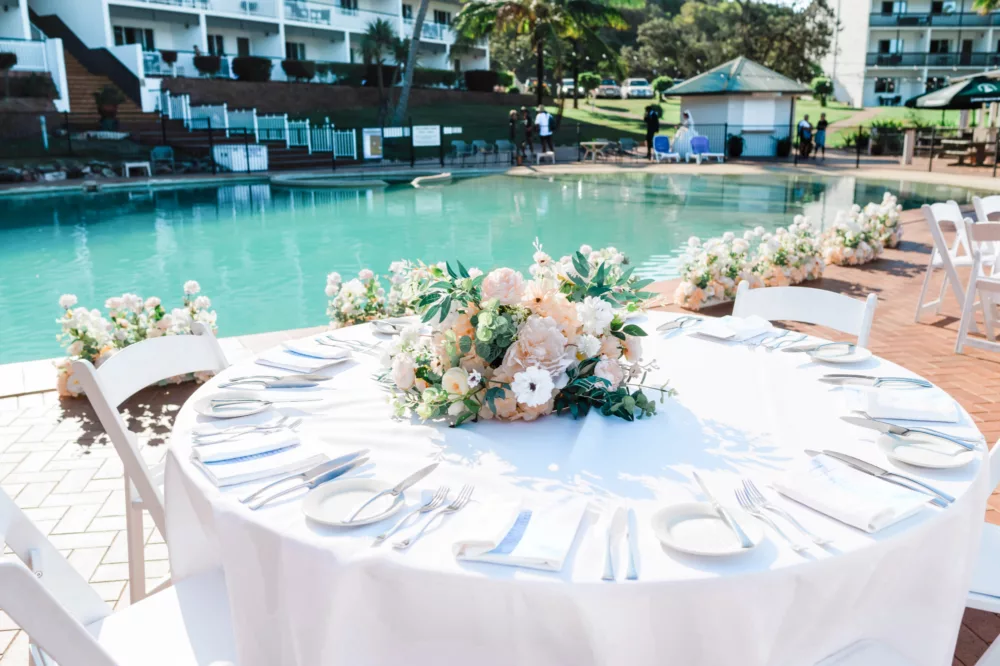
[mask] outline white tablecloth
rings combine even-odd
[[[845,369],[815,364],[803,356],[710,341],[690,334],[654,335],[655,325],[674,315],[652,314],[643,358],[659,361],[647,383],[668,380],[680,393],[659,407],[655,418],[632,423],[593,414],[582,420],[551,416],[532,423],[475,423],[458,428],[391,420],[385,393],[372,378],[378,360],[364,356],[336,371],[331,405],[317,411],[283,406],[281,412],[306,414],[302,435],[316,439],[334,456],[369,447],[377,478],[394,482],[434,459],[443,464],[409,494],[413,504],[422,489],[476,483],[476,501],[581,494],[593,502],[563,572],[551,573],[456,561],[450,552],[461,521],[450,521],[405,552],[369,544],[390,522],[344,532],[320,527],[304,519],[298,499],[253,513],[235,501],[247,488],[219,492],[190,461],[189,431],[201,418],[187,404],[178,416],[168,458],[166,482],[167,535],[173,575],[179,579],[218,565],[225,570],[242,666],[497,665],[509,666],[770,665],[807,666],[860,637],[885,640],[920,666],[950,664],[988,493],[985,466],[978,462],[951,472],[906,469],[958,498],[948,510],[930,508],[876,535],[862,533],[785,499],[783,505],[814,530],[835,540],[827,551],[813,546],[806,556],[795,553],[772,532],[757,550],[728,559],[698,558],[663,549],[650,527],[651,514],[670,503],[703,499],[690,474],[697,469],[728,503],[741,477],[752,477],[759,486],[805,458],[804,449],[838,449],[894,469],[874,443],[876,434],[839,421],[846,409],[841,391],[815,381],[823,373]],[[635,506],[640,523],[641,581],[602,583],[606,528],[614,505]],[[860,367],[882,373],[910,373],[877,358]],[[371,328],[359,325],[338,335],[372,339]],[[242,363],[224,374],[260,374],[262,367]],[[213,389],[208,384],[192,400]]]

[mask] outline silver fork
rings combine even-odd
[[[282,430],[287,430],[294,433],[302,423],[302,419],[298,418],[286,425],[276,425],[263,428],[259,428],[228,433],[221,437],[217,437],[213,434],[198,436],[194,436],[194,446],[199,446],[222,443],[232,441],[249,434],[265,434]],[[282,422],[288,417],[282,417]]]
[[[756,505],[750,499],[745,491],[737,489],[734,493],[741,507],[748,513],[772,528],[776,532],[791,546],[794,551],[801,552],[807,549],[806,546],[791,538],[768,516]]]
[[[419,516],[436,509],[444,503],[450,490],[448,486],[440,486],[430,500],[423,505],[410,512],[389,529],[375,537],[372,546],[378,546],[400,529],[414,516]]]
[[[765,342],[775,337],[783,337],[779,335],[777,336],[770,333],[765,333],[748,340],[743,343],[747,348],[752,350],[755,349]]]
[[[413,536],[394,543],[393,548],[400,550],[405,550],[418,540],[435,521],[438,517],[442,517],[460,510],[469,502],[475,488],[473,485],[464,485],[456,499],[450,504],[437,512],[432,514],[417,533]]]
[[[772,352],[787,344],[789,345],[798,343],[804,340],[808,337],[806,334],[799,334],[797,336],[785,337],[790,335],[792,331],[786,331],[786,334],[777,339],[769,341],[764,346],[767,351]]]
[[[251,432],[276,430],[285,427],[285,423],[291,418],[287,415],[283,415],[277,422],[269,424],[248,424],[233,426],[209,432],[204,432],[192,431],[191,435],[193,439],[199,440],[212,437],[245,434]]]
[[[321,345],[343,349],[372,356],[377,354],[375,347],[351,344],[341,340],[336,340],[332,338],[317,338],[316,342]]]
[[[821,546],[831,543],[831,540],[817,535],[809,530],[790,514],[769,500],[756,486],[751,479],[743,479],[743,486],[749,500],[756,506],[764,510],[767,510],[785,519],[814,543]]]

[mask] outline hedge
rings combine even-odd
[[[464,78],[467,90],[478,92],[492,92],[497,85],[499,78],[497,72],[489,70],[469,70],[464,72]]]
[[[293,60],[287,59],[282,61],[281,65],[284,72],[289,79],[309,81],[316,76],[317,68],[315,61],[303,60]]]
[[[11,77],[9,81],[10,85],[10,93],[12,97],[55,99],[58,97],[58,91],[50,75],[46,74],[33,74],[25,76]]]
[[[197,55],[193,58],[196,69],[203,75],[213,75],[218,73],[221,68],[221,57],[213,55]]]
[[[249,56],[243,56],[232,59],[232,71],[240,81],[265,82],[271,80],[272,70],[272,64],[269,58]]]

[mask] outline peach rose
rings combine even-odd
[[[580,324],[575,304],[571,303],[565,295],[553,289],[547,289],[541,284],[537,282],[531,282],[525,291],[522,303],[537,315],[554,319],[567,340],[567,345],[575,342]]]
[[[493,400],[496,411],[495,415],[485,399],[485,390],[477,397],[482,402],[479,412],[479,417],[486,420],[495,419],[512,419],[517,412],[518,405],[512,391],[506,389],[504,397]]]
[[[511,420],[521,420],[529,422],[552,413],[554,406],[554,401],[551,399],[546,402],[535,407],[531,407],[520,404],[517,405],[518,409],[517,413],[511,417]]]
[[[560,330],[557,322],[553,318],[531,315],[521,327],[517,340],[510,346],[505,354],[501,369],[504,375],[512,377],[517,373],[533,366],[541,367],[554,375],[561,372],[565,367],[567,339]]]
[[[478,313],[478,308],[470,305],[465,311],[457,315],[451,329],[455,333],[457,340],[464,336],[474,337],[475,329],[471,322],[471,318]]]
[[[500,268],[489,273],[481,284],[481,292],[484,300],[495,299],[502,305],[515,305],[521,300],[524,289],[524,281],[521,273],[509,268]]]
[[[601,346],[599,354],[614,360],[619,358],[622,354],[622,345],[619,339],[611,335],[606,335],[600,339],[601,341]]]
[[[618,388],[624,380],[624,373],[622,367],[617,361],[610,359],[605,359],[598,362],[594,370],[594,376],[607,380],[610,384],[612,389]]]
[[[443,374],[441,382],[442,388],[448,393],[452,395],[463,395],[468,392],[469,388],[468,381],[468,373],[463,369],[459,367],[453,367]]]
[[[640,337],[634,336],[627,336],[624,345],[624,355],[626,359],[634,363],[639,361],[642,355],[642,341]]]

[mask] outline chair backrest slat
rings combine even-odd
[[[1000,195],[993,195],[985,197],[973,197],[973,204],[976,214],[976,221],[980,223],[1000,221]],[[992,214],[994,219],[989,219]]]
[[[873,293],[864,301],[831,291],[804,287],[773,287],[750,289],[747,281],[739,284],[733,311],[734,316],[743,317],[754,315],[773,321],[793,321],[825,326],[857,337],[857,344],[863,348],[867,345],[877,300]]]
[[[669,138],[664,135],[658,135],[653,137],[653,147],[655,151],[662,153],[668,153],[670,149]]]
[[[707,137],[701,136],[697,136],[690,139],[690,146],[691,152],[698,154],[708,152],[709,150],[709,141]]]

